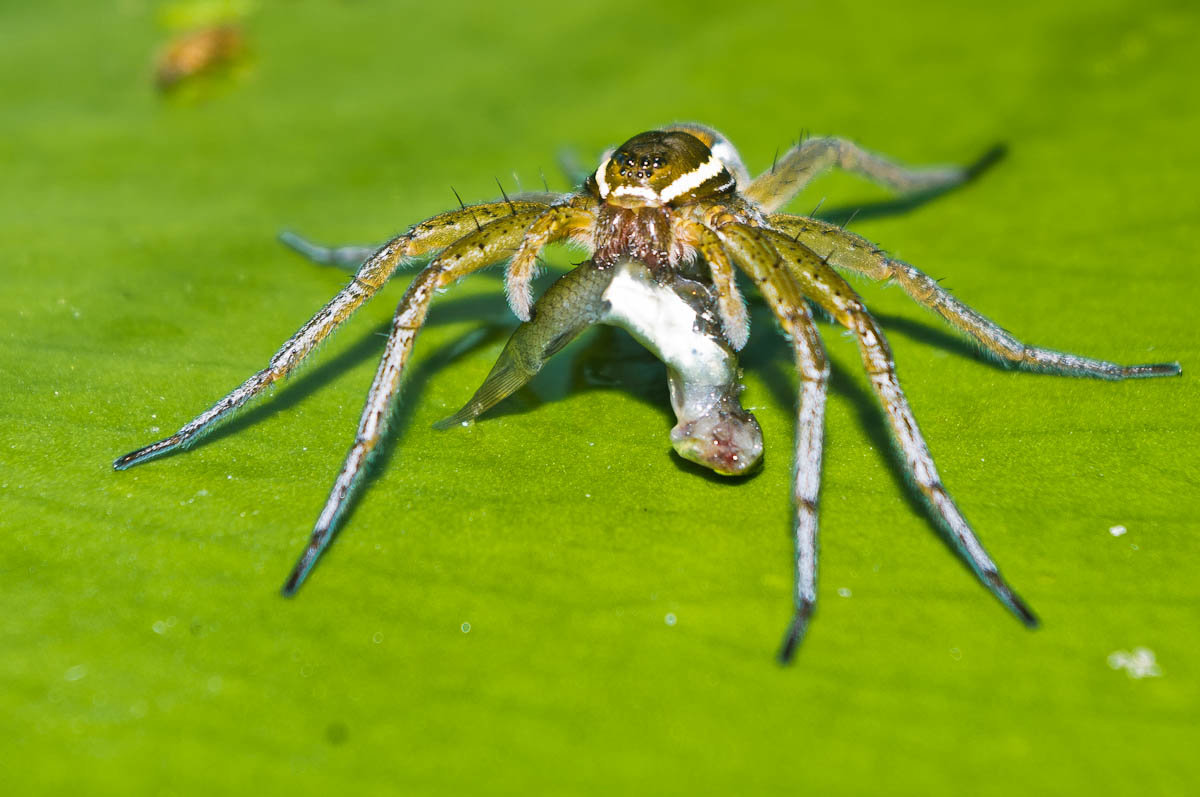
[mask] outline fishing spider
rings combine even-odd
[[[931,515],[983,585],[1027,627],[1037,626],[1035,615],[1004,579],[944,487],[899,383],[885,335],[838,270],[896,282],[914,300],[935,312],[1000,360],[1028,370],[1111,379],[1178,375],[1178,363],[1126,366],[1026,345],[954,297],[914,266],[891,258],[867,240],[825,221],[777,212],[817,174],[837,165],[901,193],[934,192],[969,178],[971,169],[946,167],[907,169],[836,137],[803,140],[754,180],[729,140],[708,127],[685,123],[637,135],[606,155],[595,172],[573,194],[524,194],[450,211],[420,223],[377,248],[326,249],[292,237],[291,244],[319,262],[362,263],[348,285],[287,341],[264,368],[170,437],[116,459],[118,471],[194,442],[213,426],[292,371],[320,342],[385,285],[397,268],[412,259],[436,254],[413,280],[401,300],[353,442],[305,549],[282,589],[293,596],[326,548],[372,453],[379,444],[414,341],[437,291],[494,262],[508,261],[505,280],[509,305],[522,321],[483,385],[466,406],[439,426],[468,422],[528,382],[548,358],[591,323],[624,326],[667,363],[672,404],[679,420],[670,437],[680,455],[725,475],[746,473],[761,459],[762,439],[756,420],[740,406],[736,355],[750,335],[748,317],[735,277],[736,266],[754,283],[790,341],[799,378],[794,480],[795,609],[778,656],[788,662],[805,633],[816,602],[817,510],[829,365],[810,310],[811,303],[852,332],[910,477],[928,504]],[[569,239],[591,252],[591,258],[561,278],[535,303],[530,289],[543,247]]]

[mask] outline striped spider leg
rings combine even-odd
[[[1128,366],[1025,344],[1010,333],[953,296],[935,280],[911,265],[888,257],[882,250],[867,240],[834,224],[811,218],[781,214],[768,216],[768,224],[813,252],[830,265],[880,281],[893,280],[914,300],[969,336],[989,354],[1001,361],[1026,370],[1113,380],[1179,375],[1182,369],[1178,363],[1143,364]]]
[[[491,263],[507,259],[524,239],[527,229],[552,208],[541,203],[517,199],[468,207],[431,218],[388,242],[363,263],[349,284],[286,343],[263,369],[171,436],[118,458],[113,465],[118,471],[191,444],[269,386],[287,375],[329,334],[381,288],[403,260],[441,249],[441,253],[414,279],[398,307],[381,363],[369,392],[356,437],[304,552],[282,590],[288,596],[295,592],[330,541],[335,524],[360,479],[366,460],[378,443],[417,330],[423,325],[434,292]]]

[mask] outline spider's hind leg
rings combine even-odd
[[[381,248],[382,244],[368,245],[344,245],[332,247],[317,244],[293,232],[285,230],[278,235],[279,241],[309,260],[322,265],[330,265],[349,270],[356,269]]]
[[[942,166],[908,168],[866,150],[846,139],[827,137],[805,140],[793,147],[766,172],[755,179],[743,192],[745,197],[769,212],[776,211],[792,199],[816,176],[834,166],[856,173],[901,194],[912,194],[943,191],[970,179],[1003,155],[1003,147],[994,147],[970,167]]]

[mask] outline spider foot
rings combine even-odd
[[[795,615],[786,633],[777,657],[778,662],[782,665],[787,665],[791,663],[799,646],[804,638],[814,610],[814,604],[810,602],[805,602],[797,608]]]
[[[984,580],[990,591],[1029,629],[1037,629],[1040,625],[1040,621],[1030,608],[1012,589],[995,570],[984,574]]]
[[[1178,376],[1182,374],[1182,369],[1179,362],[1170,363],[1145,364],[1125,366],[1123,376],[1127,378],[1149,378],[1163,376]]]
[[[179,442],[176,438],[172,437],[157,442],[119,457],[113,463],[114,470],[122,471],[169,452],[178,446]]]

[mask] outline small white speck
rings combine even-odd
[[[1124,535],[1127,531],[1126,527],[1122,525],[1116,525],[1109,528],[1109,532],[1112,536],[1117,537]]]
[[[71,682],[80,680],[87,675],[87,666],[80,664],[71,667],[65,672],[64,679]]]
[[[461,631],[465,634],[470,632],[471,626],[469,622],[464,622],[461,626]]]
[[[467,427],[471,424],[470,423],[469,421],[462,421],[460,425],[463,427]]]
[[[667,626],[675,626],[677,622],[676,614],[672,613],[667,613],[664,618],[664,621]]]
[[[383,640],[384,636],[382,631],[377,631],[372,637],[372,642],[375,644],[381,644]]]
[[[167,632],[168,628],[167,624],[164,620],[160,620],[153,623],[152,628],[155,634],[163,635]]]
[[[838,589],[837,593],[840,597],[847,598],[852,596],[852,592],[850,588],[843,587]]]
[[[1119,650],[1112,653],[1108,656],[1107,661],[1110,667],[1115,670],[1124,669],[1130,678],[1139,679],[1149,677],[1158,677],[1162,675],[1161,670],[1157,664],[1154,652],[1148,648],[1138,647],[1130,651]]]
[[[591,494],[586,492],[585,497],[590,498],[591,496]]]
[[[233,477],[232,474],[228,474],[227,476],[227,480],[232,480]]]

